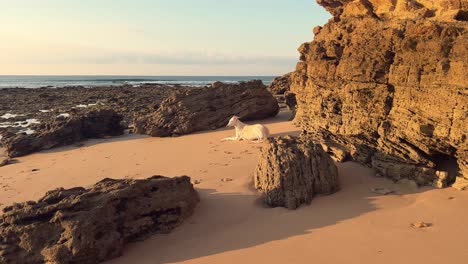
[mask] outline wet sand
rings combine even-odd
[[[0,207],[16,202],[39,199],[48,190],[60,187],[88,186],[104,178],[146,178],[153,175],[175,176],[187,175],[202,183],[195,185],[202,199],[194,215],[170,234],[154,236],[148,240],[128,245],[122,257],[108,262],[121,264],[138,263],[347,263],[465,263],[468,258],[467,238],[468,234],[468,192],[460,192],[453,189],[436,190],[431,188],[416,188],[375,177],[373,170],[351,162],[338,164],[343,189],[334,195],[316,198],[311,204],[293,212],[282,208],[264,208],[252,186],[252,174],[256,164],[261,144],[242,142],[219,142],[222,138],[232,136],[235,131],[223,129],[175,138],[151,138],[144,136],[130,135],[112,139],[87,141],[81,146],[72,146],[38,153],[18,159],[16,163],[0,168]],[[299,130],[287,121],[289,113],[281,113],[279,117],[264,121],[274,135],[298,134]],[[388,188],[396,192],[386,196],[372,193],[371,188]],[[420,229],[409,226],[416,221],[423,221],[434,225],[428,228]],[[225,177],[233,181],[222,182]]]

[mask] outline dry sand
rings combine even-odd
[[[144,178],[154,175],[176,176],[187,175],[202,182],[196,186],[202,198],[195,215],[169,235],[157,235],[143,242],[129,244],[122,257],[108,262],[117,264],[144,263],[322,263],[425,263],[438,263],[463,264],[468,262],[468,192],[460,192],[453,189],[436,190],[429,188],[414,189],[410,186],[375,177],[372,170],[354,163],[338,164],[343,189],[335,195],[316,198],[310,206],[304,206],[295,212],[281,208],[269,209],[263,207],[252,187],[252,177],[261,144],[242,142],[220,142],[220,139],[234,134],[232,130],[220,130],[175,138],[151,138],[133,135],[107,140],[86,141],[84,146],[67,147],[35,154],[22,158],[15,164],[0,169],[0,207],[16,202],[38,199],[48,190],[59,187],[89,186],[104,178]],[[299,130],[287,121],[288,113],[281,113],[279,117],[265,121],[273,134],[297,134]],[[395,194],[384,196],[370,192],[371,188],[387,188],[395,190]],[[421,229],[410,227],[416,221],[431,223],[432,227]],[[224,177],[234,181],[223,182]]]

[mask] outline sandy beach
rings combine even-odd
[[[342,190],[334,195],[315,198],[311,204],[293,212],[283,208],[268,209],[264,207],[253,187],[252,176],[262,144],[243,142],[220,142],[222,138],[233,135],[233,130],[223,129],[215,131],[198,133],[176,138],[153,138],[136,135],[128,135],[111,139],[86,141],[79,145],[50,150],[17,159],[15,164],[0,168],[0,199],[2,208],[12,203],[39,199],[46,191],[59,187],[89,186],[104,178],[146,178],[153,175],[176,176],[187,175],[201,183],[196,185],[201,200],[194,215],[169,235],[156,235],[145,241],[128,245],[123,256],[108,262],[121,264],[134,263],[390,263],[464,263],[468,257],[466,245],[468,213],[464,208],[468,200],[468,194],[451,188],[438,190],[427,187],[417,189],[409,185],[395,183],[384,178],[376,178],[373,170],[352,162],[338,164]],[[299,130],[288,121],[289,113],[283,112],[277,117],[263,121],[274,135],[298,134]],[[370,189],[386,187],[396,192],[386,196],[373,193]],[[411,227],[411,223],[419,221],[430,223],[431,227],[421,229]]]

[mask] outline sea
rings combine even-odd
[[[104,86],[117,86],[127,84],[136,86],[144,84],[161,84],[172,85],[195,86],[204,86],[217,81],[228,83],[238,83],[243,81],[256,80],[262,80],[265,85],[269,85],[276,76],[16,76],[0,75],[0,88],[35,88],[48,87],[52,88],[56,87],[77,86],[89,87]]]

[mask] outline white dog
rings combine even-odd
[[[230,137],[222,139],[222,141],[252,140],[256,140],[260,142],[269,137],[270,135],[268,128],[263,125],[259,124],[252,125],[248,125],[240,121],[238,116],[233,116],[229,121],[227,127],[235,127],[236,135],[235,137]]]

